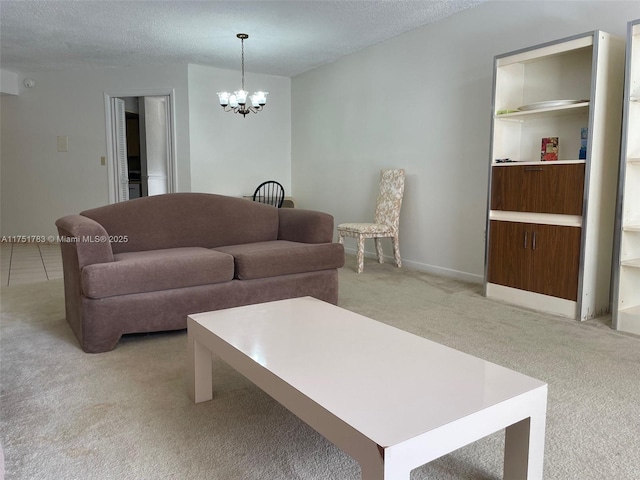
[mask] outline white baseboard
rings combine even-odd
[[[482,284],[484,280],[484,276],[455,270],[442,267],[409,260],[402,258],[402,264],[415,270],[421,271],[432,274],[472,283]],[[369,252],[365,250],[365,258],[372,258],[377,260],[377,254],[373,252]],[[393,264],[395,264],[394,256],[384,255],[384,261]],[[355,248],[345,248],[345,253],[356,256],[357,252]]]

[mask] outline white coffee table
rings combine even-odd
[[[360,463],[363,480],[409,480],[411,470],[492,433],[506,428],[504,474],[506,480],[542,480],[547,387],[543,382],[310,297],[305,297],[192,315],[188,317],[189,386],[191,398],[197,403],[212,399],[212,353],[218,356],[325,437]]]

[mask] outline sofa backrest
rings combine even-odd
[[[196,246],[211,248],[222,246],[273,240],[277,240],[279,222],[277,208],[241,198],[202,193],[172,193],[135,199],[84,211],[80,214],[100,223],[112,239],[113,253]]]

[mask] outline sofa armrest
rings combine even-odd
[[[112,249],[108,234],[102,225],[95,221],[87,217],[80,215],[68,215],[57,220],[56,224],[59,233],[61,237],[60,241],[66,243],[72,243],[77,251],[78,265],[80,269],[89,264],[113,262],[114,258]]]
[[[306,243],[329,243],[333,242],[334,219],[332,215],[325,213],[316,211],[290,208],[278,208],[279,218],[279,224],[278,239]]]

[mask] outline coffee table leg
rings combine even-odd
[[[196,403],[207,401],[213,399],[212,380],[212,355],[210,350],[208,349],[197,340],[191,329],[188,329],[188,361],[189,383],[189,397]]]
[[[514,424],[506,428],[505,437],[504,468],[503,480],[541,480],[543,475],[544,440],[546,415],[536,415]]]
[[[370,464],[366,464],[361,463],[361,480],[410,480],[410,472],[400,466],[389,465],[389,462],[381,464],[378,460]]]

